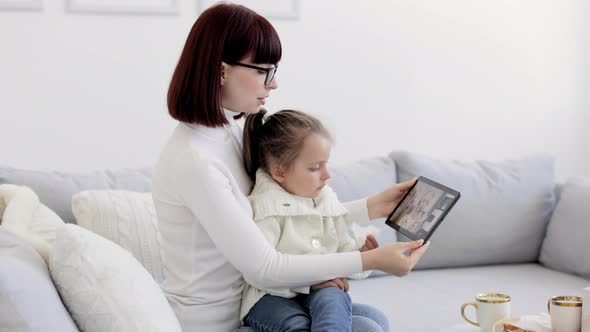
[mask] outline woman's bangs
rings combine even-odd
[[[269,22],[262,18],[253,28],[252,32],[255,37],[251,39],[250,51],[251,57],[252,55],[251,61],[256,64],[277,64],[281,60],[282,54],[282,46],[278,35],[276,31]]]

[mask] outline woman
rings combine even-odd
[[[242,131],[234,119],[245,113],[257,113],[277,83],[274,76],[281,57],[281,45],[277,33],[267,20],[243,6],[219,4],[203,12],[195,23],[188,37],[172,79],[168,95],[169,114],[180,122],[163,149],[154,171],[153,194],[162,239],[161,247],[165,279],[162,286],[185,331],[231,331],[240,326],[239,313],[244,279],[259,288],[294,288],[311,285],[367,270],[376,269],[402,276],[410,271],[429,246],[418,242],[390,244],[364,251],[312,256],[285,255],[278,252],[267,242],[252,219],[252,211],[247,197],[253,185],[242,163]],[[362,220],[386,217],[413,183],[407,182],[392,187],[369,198],[345,204],[354,219]],[[383,331],[383,314],[367,306],[353,305],[353,330]]]

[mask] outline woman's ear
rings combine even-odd
[[[285,181],[286,173],[283,167],[280,165],[276,163],[272,163],[271,167],[270,168],[270,174],[273,179],[277,182],[279,183],[283,183]]]
[[[221,68],[221,75],[220,73],[221,81],[221,85],[223,86],[226,78],[228,65],[223,62],[222,61]]]

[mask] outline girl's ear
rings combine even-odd
[[[271,167],[270,168],[270,174],[273,179],[277,182],[279,183],[283,183],[284,182],[286,177],[286,173],[283,167],[280,165],[276,163],[272,163]]]

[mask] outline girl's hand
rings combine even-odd
[[[369,218],[372,220],[378,218],[383,218],[388,216],[398,204],[405,194],[414,184],[417,180],[416,177],[408,181],[393,185],[382,192],[368,198],[367,203],[369,214]]]
[[[366,251],[361,253],[363,268],[364,271],[369,270],[380,270],[398,276],[405,276],[411,271],[429,247],[430,242],[423,245],[423,240],[408,242],[399,242],[386,245],[372,250]]]
[[[345,278],[334,278],[334,279],[326,281],[322,283],[314,285],[309,288],[312,290],[317,290],[322,288],[331,287],[337,287],[346,292],[349,290],[349,284],[347,279]]]
[[[373,235],[372,234],[368,234],[370,235],[367,235],[365,243],[359,250],[359,251],[363,252],[365,251],[374,249],[379,247],[379,245],[377,241]]]

